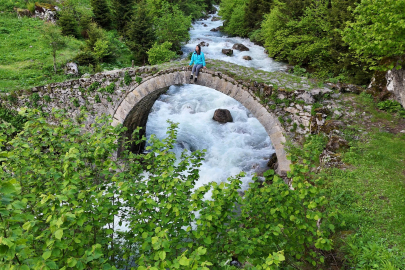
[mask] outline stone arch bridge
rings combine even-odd
[[[85,121],[85,125],[88,129],[98,115],[107,114],[112,116],[114,125],[122,124],[128,128],[126,136],[130,136],[135,128],[139,126],[145,128],[149,113],[156,99],[172,85],[187,84],[193,83],[189,80],[190,71],[184,61],[176,66],[164,67],[160,66],[144,67],[134,69],[130,68],[105,72],[86,77],[19,91],[1,99],[2,105],[12,109],[17,109],[27,106],[41,107],[44,112],[49,112],[54,108],[65,109],[69,117],[76,118],[82,114],[83,107],[88,113],[88,117]],[[284,175],[290,170],[290,162],[286,156],[284,145],[286,141],[284,128],[278,119],[279,115],[270,109],[268,105],[263,106],[258,96],[271,96],[272,86],[241,79],[231,73],[220,72],[214,68],[203,70],[200,74],[197,84],[215,89],[237,100],[249,110],[261,123],[269,135],[278,159],[277,173]],[[139,146],[134,146],[134,151],[138,150]]]

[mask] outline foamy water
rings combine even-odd
[[[160,96],[155,103],[149,116],[146,128],[146,134],[148,139],[152,133],[161,139],[165,138],[168,126],[167,119],[178,124],[178,139],[174,151],[179,158],[184,149],[191,151],[207,149],[206,155],[200,170],[200,178],[195,187],[214,181],[226,181],[228,177],[236,175],[242,171],[246,172],[246,176],[243,180],[242,189],[246,189],[253,173],[265,169],[268,158],[274,152],[269,137],[260,122],[241,104],[232,98],[213,89],[196,85],[184,85],[182,86],[171,86],[167,93]],[[215,110],[219,108],[227,109],[231,112],[234,122],[222,124],[212,120]]]
[[[203,41],[210,44],[208,47],[201,47],[207,59],[216,59],[225,61],[248,67],[253,67],[257,69],[268,71],[276,71],[286,69],[286,64],[275,61],[265,53],[265,48],[255,44],[248,39],[237,37],[229,37],[220,32],[212,32],[211,29],[222,26],[223,22],[222,20],[218,21],[211,21],[212,17],[219,15],[217,13],[209,17],[211,18],[196,21],[193,25],[193,28],[189,31],[190,35],[190,40],[182,49],[184,53],[182,57],[186,57],[189,53],[195,50],[196,45]],[[237,43],[240,43],[248,47],[250,51],[242,51],[233,50],[234,54],[229,57],[222,53],[222,49],[232,49],[233,45]],[[249,56],[253,59],[249,61],[243,59],[243,56]],[[205,23],[207,27],[204,26]]]

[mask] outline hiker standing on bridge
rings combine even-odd
[[[206,68],[205,58],[204,54],[201,50],[201,46],[199,45],[197,45],[195,51],[196,52],[193,52],[189,66],[190,66],[194,63],[192,70],[192,72],[190,76],[190,80],[194,79],[193,78],[194,72],[195,74],[194,82],[197,82],[197,78],[200,70],[202,68]]]

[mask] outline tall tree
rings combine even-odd
[[[94,19],[97,24],[106,29],[110,29],[112,21],[111,18],[111,13],[108,5],[106,0],[91,0],[91,4],[93,11],[94,15]]]
[[[271,5],[273,2],[273,0],[249,0],[247,4],[246,4],[244,17],[245,27],[250,30],[250,31],[259,29],[264,16],[266,14],[270,11]]]
[[[57,72],[56,61],[56,54],[58,50],[62,49],[65,45],[66,44],[65,39],[62,35],[61,29],[57,27],[50,23],[46,23],[43,30],[44,39],[49,45],[51,49],[53,60],[53,65],[55,74]]]
[[[61,13],[59,18],[58,23],[61,27],[62,31],[62,34],[66,36],[72,36],[77,37],[78,35],[77,23],[76,20],[74,16],[74,10],[68,7],[68,8],[63,9]]]
[[[146,2],[142,0],[137,6],[132,16],[131,22],[129,23],[127,33],[127,45],[133,53],[135,60],[138,64],[146,64],[148,59],[147,51],[154,45],[155,39],[154,31],[153,26],[153,22],[148,12]]]
[[[124,30],[126,25],[128,21],[130,21],[131,16],[131,12],[133,8],[134,2],[134,0],[113,0],[112,2],[114,8],[112,12],[115,25],[116,25],[116,29],[120,32]]]

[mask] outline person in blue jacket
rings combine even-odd
[[[195,51],[196,52],[193,52],[189,66],[190,66],[194,63],[192,70],[192,72],[190,76],[190,80],[194,79],[193,78],[194,72],[195,74],[194,82],[197,82],[197,78],[200,70],[202,68],[206,68],[205,58],[204,54],[201,50],[201,49],[200,45],[197,45]]]

